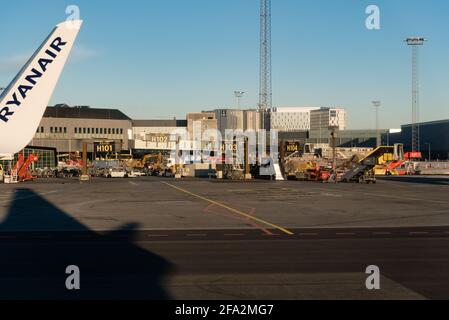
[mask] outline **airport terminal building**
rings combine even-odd
[[[60,153],[81,152],[83,143],[87,143],[88,152],[92,152],[94,142],[99,141],[111,141],[115,146],[115,150],[127,150],[131,147],[132,135],[132,123],[130,118],[120,111],[116,109],[101,109],[86,107],[70,107],[66,105],[59,105],[46,108],[44,116],[30,145],[39,147],[54,148]]]
[[[431,159],[436,160],[445,160],[449,159],[449,119],[447,120],[424,122],[419,124],[420,138],[420,150],[424,158],[428,159],[430,151],[430,155]],[[412,124],[402,125],[401,133],[389,134],[388,138],[391,143],[403,143],[405,150],[411,150],[412,132]]]
[[[185,129],[191,136],[195,130],[217,129],[221,131],[225,129],[252,129],[252,125],[245,125],[245,115],[237,110],[219,109],[209,112],[189,113],[184,120],[133,120],[118,109],[104,109],[85,107],[70,107],[66,105],[57,105],[53,107],[48,107],[30,146],[55,150],[59,154],[81,152],[83,143],[87,143],[89,155],[93,150],[95,143],[106,142],[113,145],[115,154],[124,151],[139,155],[154,152],[174,150],[176,142],[170,137],[170,133]],[[311,116],[305,120],[310,121],[310,129],[306,130],[307,124],[300,130],[296,127],[289,127],[284,130],[279,130],[279,140],[295,140],[301,143],[322,144],[330,144],[330,134],[329,127],[332,123],[333,116],[337,120],[335,124],[339,129],[337,133],[337,146],[342,147],[376,147],[376,130],[346,130],[346,113],[340,109],[321,108],[307,110]],[[421,144],[420,148],[424,158],[428,158],[429,152],[432,159],[449,159],[449,120],[420,123],[420,136]],[[389,130],[381,130],[382,145],[392,145],[396,143],[403,143],[406,151],[411,148],[411,125],[404,125],[397,133]],[[198,148],[193,141],[183,141],[180,148],[194,150]],[[281,110],[280,114],[289,115],[292,110]],[[297,112],[305,110],[298,107]]]

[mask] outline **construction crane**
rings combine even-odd
[[[264,111],[272,108],[272,89],[271,66],[271,0],[261,0],[260,27],[260,86],[259,111]]]

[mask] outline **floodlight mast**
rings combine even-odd
[[[236,98],[237,102],[237,109],[240,109],[241,107],[241,100],[243,97],[245,93],[246,92],[239,90],[235,91],[234,90],[234,94]]]
[[[411,152],[420,152],[420,128],[419,123],[420,119],[419,102],[419,50],[418,52],[419,46],[423,46],[427,40],[422,37],[410,37],[405,40],[406,44],[412,47],[412,148]]]
[[[381,139],[379,121],[379,109],[381,106],[381,101],[372,101],[373,106],[375,107],[376,113],[376,147],[380,147],[381,145]]]

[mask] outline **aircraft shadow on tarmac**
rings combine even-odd
[[[172,268],[172,264],[163,258],[133,244],[133,238],[137,225],[127,225],[120,229],[103,234],[92,231],[31,190],[21,189],[16,192],[5,220],[0,223],[0,299],[140,299],[149,299],[156,300],[171,299],[161,284]],[[80,268],[80,290],[67,290],[66,285],[66,267],[74,264]]]

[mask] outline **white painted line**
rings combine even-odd
[[[129,181],[131,182],[128,183],[134,186],[139,186],[137,183]]]

